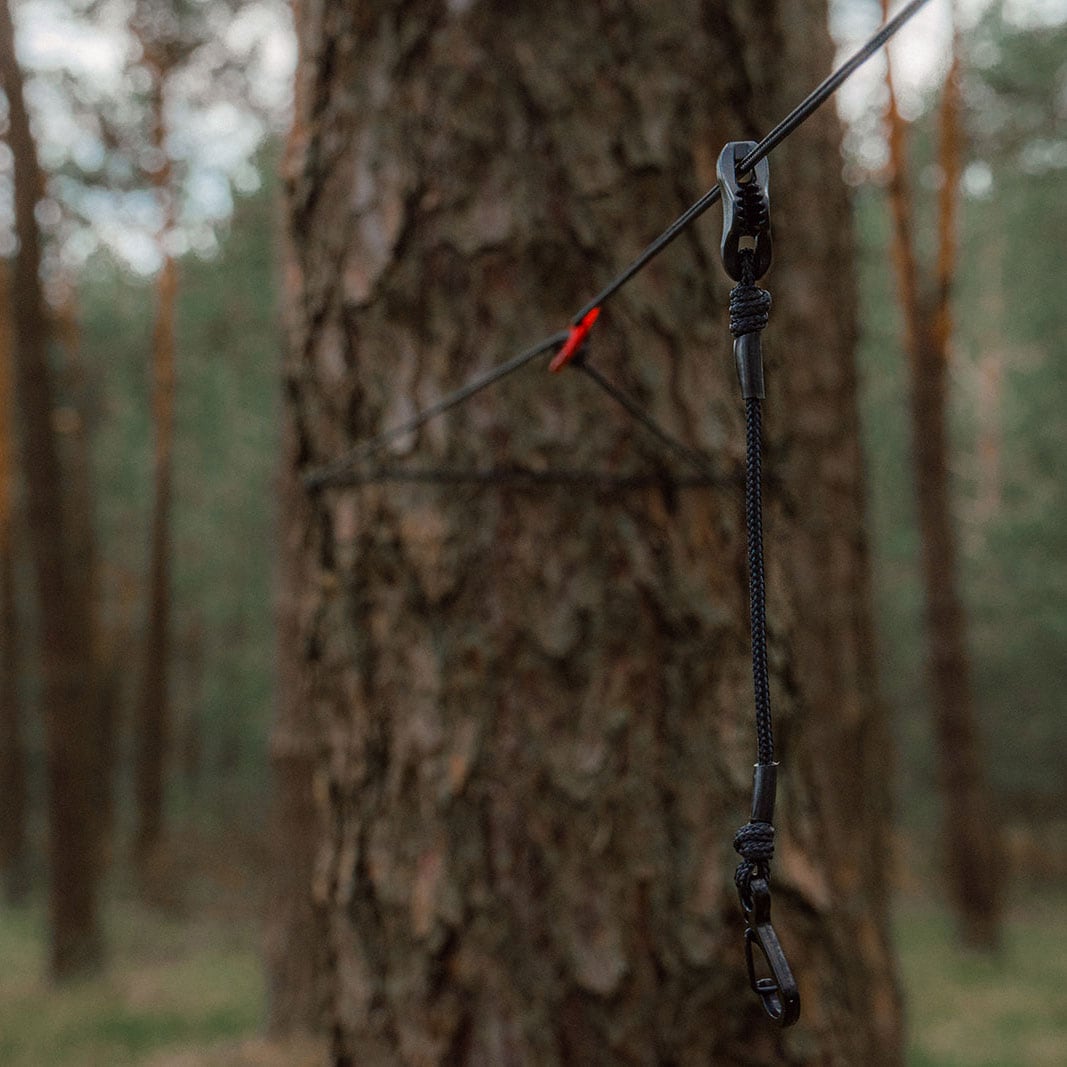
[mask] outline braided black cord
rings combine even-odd
[[[754,695],[759,764],[774,763],[774,752],[767,655],[765,584],[762,531],[761,478],[761,401],[757,398],[749,398],[746,402],[746,519],[748,538],[748,560]]]
[[[774,751],[767,652],[764,558],[763,552],[761,478],[761,400],[755,396],[746,396],[745,401],[746,423],[746,460],[745,495],[752,660],[758,763],[764,766],[774,764]],[[763,331],[769,320],[771,294],[755,285],[752,250],[743,250],[741,254],[741,280],[730,293],[730,329],[735,338]],[[735,872],[735,883],[743,899],[747,899],[752,879],[756,875],[766,878],[774,851],[774,828],[770,822],[753,818],[736,832],[733,844],[742,859]]]
[[[770,822],[752,820],[736,830],[732,846],[742,857],[742,862],[737,866],[734,879],[735,885],[744,900],[747,897],[753,876],[768,878],[769,865],[774,853],[774,827]]]
[[[731,333],[735,338],[751,333],[762,331],[768,325],[771,302],[771,295],[767,290],[757,287],[751,280],[751,270],[752,252],[742,252],[743,280],[731,291],[729,304]]]

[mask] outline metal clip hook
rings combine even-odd
[[[784,1028],[795,1023],[800,1016],[800,1000],[797,985],[770,919],[770,889],[766,878],[757,877],[752,879],[747,893],[741,893],[741,903],[746,915],[745,952],[751,987],[760,998],[768,1015]],[[755,950],[758,949],[771,973],[771,977],[757,977]]]
[[[738,180],[737,167],[747,154],[756,147],[756,142],[748,141],[728,142],[720,154],[717,165],[717,174],[723,208],[723,230],[721,254],[725,270],[736,282],[742,280],[740,240],[747,238],[754,240],[753,253],[754,280],[761,278],[770,267],[772,254],[769,214],[769,163],[765,158],[755,165],[744,182]]]

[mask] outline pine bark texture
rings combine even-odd
[[[278,482],[278,553],[276,575],[276,716],[271,738],[271,758],[274,784],[271,831],[272,863],[272,904],[267,920],[266,953],[270,1029],[276,1036],[325,1029],[328,962],[323,913],[312,897],[316,858],[325,832],[325,805],[316,801],[316,765],[324,750],[305,660],[310,615],[307,608],[316,601],[308,544],[313,513],[298,474],[307,457],[302,453],[292,407],[283,411],[283,430]],[[303,325],[300,315],[300,277],[293,233],[282,226],[282,303],[287,333],[295,351]],[[297,178],[306,143],[305,114],[310,67],[299,62],[294,87],[294,113],[282,166],[283,180],[288,184]],[[293,0],[294,21],[300,21],[305,9],[302,0]]]
[[[612,492],[556,487],[371,485],[310,496],[304,526],[303,672],[317,719],[317,792],[325,806],[314,888],[329,963],[322,980],[337,1064],[899,1064],[902,1019],[886,925],[888,739],[875,685],[852,352],[855,320],[848,204],[839,178],[839,130],[829,109],[773,156],[772,195],[777,254],[768,354],[766,530],[772,683],[782,772],[774,918],[800,980],[805,1012],[797,1029],[776,1031],[747,987],[731,834],[748,816],[754,751],[742,492],[743,412],[732,367],[717,219],[704,219],[607,308],[594,336],[591,358],[690,445],[704,449],[736,483],[713,489]],[[504,5],[413,2],[307,4],[300,17],[305,147],[287,192],[296,279],[287,391],[302,467],[329,459],[565,323],[584,298],[712,183],[721,144],[765,131],[830,69],[824,6],[709,2]],[[673,462],[578,374],[547,375],[540,363],[398,446],[386,461],[416,465],[574,467],[605,473],[668,468]]]
[[[306,641],[307,567],[306,539],[311,514],[298,475],[294,433],[289,425],[283,438],[283,467],[279,482],[279,548],[276,615],[277,645],[277,715],[271,738],[271,757],[274,787],[271,828],[272,866],[271,906],[267,917],[266,948],[270,1029],[276,1035],[321,1031],[326,1022],[324,988],[327,964],[322,915],[312,897],[316,858],[324,832],[323,807],[315,798],[315,767],[322,748],[307,674],[302,668]]]
[[[951,300],[957,256],[956,221],[960,167],[959,63],[953,60],[943,92],[939,154],[943,180],[938,203],[938,251],[932,282],[924,289],[915,245],[914,222],[907,180],[906,125],[896,105],[891,74],[888,70],[889,198],[893,225],[892,248],[904,325],[904,344],[910,365],[913,455],[926,613],[927,667],[936,741],[943,816],[942,844],[948,890],[967,943],[990,949],[999,944],[1003,904],[1003,848],[993,808],[973,696],[965,610],[959,588],[957,533],[953,525],[948,414],[950,349],[952,336]]]
[[[100,865],[97,830],[99,825],[94,808],[98,757],[93,719],[96,685],[89,589],[74,565],[70,523],[71,508],[60,465],[59,448],[53,424],[56,392],[48,357],[49,328],[40,279],[41,248],[35,210],[44,187],[23,93],[22,78],[15,51],[15,34],[8,3],[0,1],[0,74],[8,103],[8,142],[13,155],[15,224],[19,247],[12,276],[15,375],[21,416],[22,468],[26,490],[26,516],[40,610],[42,695],[48,786],[50,960],[53,977],[65,978],[98,964],[101,948],[96,914]]]

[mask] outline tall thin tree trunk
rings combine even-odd
[[[155,437],[153,495],[149,553],[148,606],[141,691],[138,709],[135,777],[137,808],[135,857],[142,874],[148,873],[162,837],[165,770],[170,721],[171,533],[175,359],[175,316],[178,281],[177,266],[168,243],[175,220],[169,162],[162,162],[151,177],[164,215],[159,244],[163,263],[157,280],[157,304],[152,350],[152,412]],[[160,160],[167,161],[165,103],[166,67],[161,62],[148,62],[153,75],[152,99],[153,145]]]
[[[92,967],[99,961],[101,948],[97,919],[97,901],[100,866],[96,838],[97,818],[93,809],[94,777],[98,772],[92,717],[96,689],[90,608],[84,583],[75,577],[68,528],[69,510],[52,423],[55,391],[47,355],[49,330],[39,274],[41,253],[35,209],[44,187],[23,95],[22,78],[15,52],[14,28],[8,3],[0,1],[0,74],[8,101],[9,143],[14,159],[15,223],[19,244],[11,290],[14,312],[15,366],[22,425],[23,464],[28,524],[40,607],[41,659],[48,779],[51,952],[51,972],[59,979]]]
[[[23,904],[29,891],[29,859],[27,837],[27,767],[23,729],[23,714],[19,688],[20,671],[22,666],[15,574],[14,500],[16,471],[15,466],[11,369],[12,343],[10,324],[10,278],[6,269],[0,275],[0,798],[0,858],[5,900],[14,905]]]
[[[893,254],[905,323],[905,345],[911,368],[913,449],[925,595],[930,689],[937,747],[944,818],[942,841],[949,891],[967,943],[992,948],[999,942],[1003,868],[998,826],[993,813],[971,689],[965,613],[959,591],[957,539],[951,516],[950,449],[948,437],[948,371],[952,331],[951,297],[956,261],[955,231],[960,168],[958,58],[955,54],[944,88],[939,156],[943,174],[938,213],[938,253],[931,293],[923,293],[915,248],[911,203],[907,185],[906,127],[896,105],[891,72],[887,67],[889,94],[890,201],[893,218]]]
[[[63,348],[64,362],[58,388],[65,401],[52,420],[60,431],[61,461],[65,476],[69,511],[68,522],[74,579],[83,585],[81,596],[89,605],[96,685],[91,695],[97,704],[89,713],[95,737],[97,773],[93,777],[94,794],[92,807],[98,818],[97,843],[100,864],[106,868],[111,856],[114,805],[113,784],[117,752],[116,737],[116,709],[119,666],[114,642],[106,639],[100,616],[100,566],[94,514],[93,439],[93,417],[89,392],[89,377],[82,350],[76,285],[68,280],[53,310],[53,335]]]
[[[855,315],[848,203],[838,174],[840,131],[828,110],[774,156],[775,308],[768,334],[767,513],[772,679],[783,768],[774,919],[799,974],[805,1008],[798,1030],[771,1027],[748,987],[733,878],[732,830],[747,818],[753,753],[743,510],[739,484],[682,492],[377,484],[322,492],[309,499],[303,532],[307,633],[299,647],[324,746],[317,764],[327,807],[317,866],[335,1064],[899,1064],[902,1022],[886,925],[887,725],[876,698],[853,357]],[[306,6],[297,24],[310,87],[301,110],[308,138],[288,200],[298,282],[287,393],[303,467],[333,456],[559,325],[594,287],[711,184],[721,144],[766,129],[829,70],[825,5],[684,0],[671,5],[327,3]],[[745,437],[729,342],[715,219],[691,230],[604,311],[590,357],[677,433],[737,475]],[[659,450],[575,373],[548,377],[542,363],[418,433],[410,463],[455,467],[516,464],[619,473],[661,461]]]

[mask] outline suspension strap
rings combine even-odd
[[[755,284],[770,266],[772,252],[769,207],[769,166],[765,158],[747,173],[738,167],[755,146],[753,142],[730,142],[724,148],[718,160],[718,176],[724,213],[722,260],[727,273],[738,282],[729,297],[730,329],[734,339],[734,357],[746,413],[746,514],[753,678],[758,761],[755,765],[751,819],[735,833],[733,846],[742,858],[735,872],[735,882],[746,921],[745,950],[750,983],[770,1016],[785,1028],[799,1019],[800,1005],[796,983],[771,922],[769,872],[774,850],[773,819],[778,765],[775,761],[767,655],[761,488],[761,402],[765,395],[761,342],[761,333],[769,321],[771,294]],[[769,977],[757,974],[757,959],[763,957],[759,970],[770,969]]]

